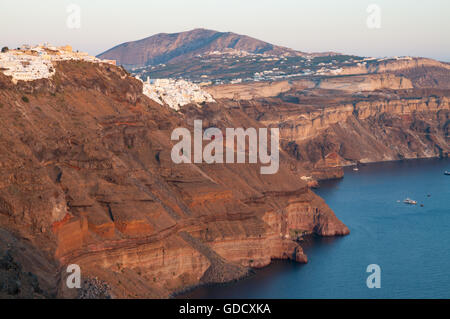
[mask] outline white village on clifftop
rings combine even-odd
[[[56,47],[46,44],[34,46],[24,45],[21,47],[13,50],[3,49],[0,55],[0,70],[6,75],[12,77],[12,82],[16,84],[19,81],[31,81],[51,77],[55,74],[56,70],[53,62],[74,60],[75,61],[84,61],[94,63],[106,63],[116,65],[116,60],[104,60],[91,56],[84,52],[73,51],[71,46]],[[150,98],[161,105],[166,104],[174,110],[179,110],[181,106],[192,103],[215,102],[211,95],[202,89],[197,85],[184,80],[162,79],[151,80],[147,79],[143,84],[143,93]]]
[[[25,81],[31,81],[44,78],[50,78],[55,72],[55,68],[52,62],[60,61],[75,60],[96,63],[103,63],[116,64],[115,60],[102,60],[95,57],[91,56],[84,52],[74,52],[70,46],[56,47],[46,44],[34,46],[24,45],[17,49],[12,50],[4,49],[0,56],[0,69],[6,76],[12,76],[12,81],[15,83],[20,80]]]
[[[151,80],[147,77],[147,81],[143,83],[143,93],[150,98],[161,105],[166,104],[173,109],[178,111],[182,106],[193,103],[202,103],[206,102],[210,103],[215,102],[211,95],[207,92],[203,90],[196,84],[184,80],[164,79],[157,79]]]

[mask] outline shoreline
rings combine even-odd
[[[416,161],[439,160],[443,160],[450,159],[450,155],[449,157],[447,153],[446,156],[423,157],[413,158],[409,158],[393,160],[378,161],[368,162],[358,162],[351,164],[342,166],[326,168],[327,169],[333,169],[342,170],[342,176],[340,177],[327,178],[321,179],[316,179],[319,183],[319,189],[320,187],[320,182],[339,180],[345,178],[345,170],[350,168],[357,167],[365,167],[373,165],[386,164],[391,163],[412,162]]]
[[[199,288],[216,287],[222,287],[239,282],[244,281],[257,275],[258,271],[268,268],[272,266],[274,262],[283,262],[281,261],[289,262],[306,265],[308,263],[300,263],[294,260],[278,258],[273,258],[270,263],[262,267],[248,267],[249,270],[247,274],[229,281],[220,283],[210,283],[198,284],[173,293],[169,295],[168,299],[176,299],[182,295],[188,294]],[[301,247],[301,243],[305,240],[317,238],[331,238],[327,236],[321,236],[314,233],[308,233],[302,236],[301,236],[299,240],[295,240]],[[346,235],[337,235],[332,238],[338,238],[348,236]]]
[[[179,298],[183,295],[188,294],[200,288],[215,287],[224,287],[228,285],[247,280],[248,279],[254,277],[257,273],[259,271],[273,266],[274,262],[281,261],[289,261],[284,259],[272,259],[271,263],[263,267],[255,268],[249,268],[249,273],[246,275],[226,282],[220,283],[210,283],[200,284],[190,287],[184,289],[180,291],[175,292],[170,295],[168,299],[175,299]],[[363,167],[374,166],[392,163],[407,163],[428,161],[439,160],[450,160],[450,157],[446,156],[444,157],[436,157],[418,158],[406,159],[387,161],[383,161],[363,163],[358,164]],[[326,238],[326,237],[312,233],[303,235],[300,240],[295,241],[300,244],[304,241],[309,239],[320,238]],[[345,177],[345,173],[342,178],[335,178],[323,180],[319,181],[322,182],[341,180]],[[344,170],[356,166],[354,165],[348,165],[350,166],[340,167]],[[345,237],[343,236],[332,236],[335,237]],[[319,186],[320,189],[320,183]]]
[[[272,264],[270,264],[260,268],[249,268],[249,270],[247,274],[229,281],[220,283],[207,283],[199,284],[189,287],[185,288],[181,291],[177,291],[169,295],[170,296],[166,299],[176,299],[180,296],[186,294],[187,294],[195,290],[200,288],[211,287],[219,287],[228,285],[242,281],[243,281],[256,275],[256,270],[265,268],[266,267],[268,267]]]

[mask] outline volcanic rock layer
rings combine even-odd
[[[260,175],[260,165],[238,164],[173,164],[170,154],[173,143],[170,139],[171,133],[176,126],[192,129],[194,119],[202,119],[205,127],[262,127],[240,108],[227,108],[217,104],[188,107],[179,113],[155,103],[142,94],[142,83],[132,78],[122,69],[111,65],[80,62],[59,62],[53,78],[13,84],[9,77],[0,74],[0,114],[2,126],[0,132],[0,237],[0,277],[9,279],[8,284],[0,286],[0,297],[63,297],[70,298],[95,295],[96,290],[113,297],[141,297],[160,298],[199,284],[225,282],[246,276],[252,268],[268,265],[274,258],[291,259],[306,263],[307,259],[297,241],[304,234],[314,233],[323,236],[346,235],[349,230],[320,198],[313,193],[302,178],[307,173],[297,161],[282,150],[279,171],[276,175]],[[83,278],[94,291],[77,291],[66,287],[67,268],[69,264],[79,264]]]

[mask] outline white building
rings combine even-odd
[[[150,98],[161,105],[167,104],[170,107],[176,110],[180,110],[180,107],[192,103],[215,102],[211,95],[207,92],[201,89],[201,87],[193,83],[184,80],[162,79],[156,79],[151,81],[147,77],[147,81],[143,83],[143,93]]]
[[[55,69],[54,62],[58,61],[73,60],[85,61],[95,63],[104,63],[115,64],[115,61],[109,60],[101,60],[95,57],[90,56],[86,53],[80,52],[72,52],[72,48],[68,46],[56,48],[46,44],[32,47],[27,45],[22,46],[19,50],[10,50],[0,54],[0,68],[5,75],[11,76],[14,83],[21,80],[24,81],[31,81],[39,79],[48,78],[52,77],[56,73]]]

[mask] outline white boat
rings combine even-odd
[[[444,174],[446,175],[450,175],[450,171],[445,171]]]
[[[354,169],[353,167],[353,171],[359,171],[359,168],[355,167]]]
[[[413,205],[417,205],[417,201],[413,200],[409,198],[406,198],[404,201],[405,204]]]

